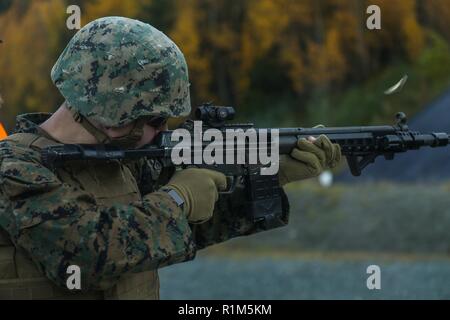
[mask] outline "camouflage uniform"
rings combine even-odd
[[[219,199],[212,219],[204,224],[190,226],[182,209],[164,192],[157,190],[168,181],[171,173],[162,172],[159,163],[146,160],[124,164],[113,162],[108,164],[84,163],[64,167],[53,173],[41,164],[39,150],[42,146],[57,144],[36,126],[50,116],[45,114],[30,114],[18,117],[16,132],[29,133],[33,137],[28,145],[16,142],[14,136],[0,143],[0,181],[1,185],[0,225],[15,245],[16,254],[14,258],[1,263],[0,297],[17,297],[28,298],[116,298],[157,298],[158,284],[156,268],[193,259],[198,249],[236,237],[265,230],[246,215],[245,194],[240,186],[232,196],[224,196]],[[82,271],[82,288],[86,292],[70,294],[42,280],[30,288],[24,289],[23,281],[37,281],[43,274],[60,288],[65,288],[68,275],[66,271],[69,265],[79,265]],[[129,274],[141,275],[146,272],[154,272],[153,277],[147,274],[145,287],[124,294],[123,278],[130,283]],[[288,224],[288,201],[283,193],[285,206],[282,224]],[[0,244],[0,250],[11,251],[11,245],[4,239]],[[21,263],[26,265],[23,275],[17,275]],[[28,257],[34,262],[36,270],[29,266]],[[8,289],[1,289],[3,284],[9,284]],[[49,291],[50,286],[53,294],[42,294]],[[131,196],[135,201],[127,203]],[[143,290],[151,291],[144,295]]]
[[[15,246],[29,254],[40,271],[60,287],[66,287],[68,265],[79,265],[82,271],[82,289],[89,291],[104,291],[111,288],[124,274],[152,270],[170,264],[194,258],[195,247],[184,211],[164,192],[152,192],[141,196],[139,186],[142,182],[142,177],[156,176],[155,165],[131,163],[127,166],[117,162],[103,163],[83,163],[67,166],[55,172],[50,171],[41,164],[39,149],[47,145],[57,144],[38,130],[32,120],[36,115],[30,118],[22,117],[21,121],[27,124],[27,130],[19,124],[18,132],[29,132],[28,139],[18,138],[14,135],[1,143],[0,154],[1,193],[3,206],[0,217],[0,226],[7,232]],[[147,184],[144,189],[153,191],[151,186]],[[155,274],[153,287],[158,287]]]
[[[26,114],[18,117],[15,134],[0,143],[0,298],[136,298],[151,299],[158,298],[157,268],[193,259],[198,249],[236,237],[264,230],[264,226],[256,224],[246,215],[245,199],[246,195],[241,185],[232,195],[222,196],[217,203],[212,219],[200,225],[189,225],[183,208],[163,189],[173,172],[162,170],[160,162],[143,159],[131,162],[83,162],[68,164],[53,171],[43,166],[40,151],[44,146],[59,144],[38,127],[50,114]],[[176,117],[186,115],[190,109],[187,67],[181,51],[159,31],[144,23],[120,17],[110,17],[93,21],[78,32],[61,55],[51,73],[53,81],[66,99],[76,119],[102,143],[110,142],[90,121],[106,126],[119,126],[140,121],[142,117],[161,115]],[[67,269],[72,264],[81,268],[81,292],[66,291]],[[284,194],[284,214],[279,224],[284,226],[288,219],[288,203]],[[141,133],[132,129],[136,137]]]

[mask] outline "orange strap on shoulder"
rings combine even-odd
[[[1,123],[0,124],[0,140],[2,140],[8,136],[6,131]]]

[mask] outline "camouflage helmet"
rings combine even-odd
[[[191,109],[190,102],[188,72],[186,61],[180,49],[163,33],[150,25],[137,20],[121,17],[106,17],[92,21],[77,32],[64,50],[51,71],[52,80],[66,100],[71,109],[89,120],[93,120],[102,125],[115,127],[126,125],[139,118],[153,116],[177,117],[188,115]]]

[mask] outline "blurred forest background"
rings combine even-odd
[[[210,101],[220,105],[235,105],[240,121],[250,121],[260,126],[363,125],[392,123],[394,114],[399,110],[413,116],[442,94],[450,95],[450,0],[126,0],[0,0],[0,94],[4,102],[0,114],[0,119],[10,131],[17,113],[55,110],[63,100],[50,80],[50,69],[75,31],[66,28],[67,5],[76,4],[81,8],[82,25],[99,17],[111,15],[129,16],[150,23],[170,36],[186,55],[190,72],[193,106]],[[389,298],[402,299],[450,299],[450,182],[400,184],[394,181],[364,185],[356,178],[354,183],[336,184],[326,189],[313,180],[290,185],[286,188],[291,204],[291,218],[288,227],[235,240],[201,251],[193,262],[171,266],[161,270],[161,296],[165,299],[234,299],[340,299]],[[382,290],[369,291],[366,286],[366,269],[372,263],[382,268]],[[366,29],[367,7],[376,3],[381,9],[381,30]],[[406,74],[409,80],[400,92],[386,96],[384,91],[399,81]],[[437,117],[449,117],[448,100],[440,100]],[[399,172],[410,170],[417,161],[412,159]],[[416,170],[418,177],[428,176],[428,169]],[[431,161],[436,170],[443,170],[439,161]],[[428,158],[438,151],[424,150]],[[450,128],[439,128],[449,133]]]
[[[67,5],[79,4],[82,14],[82,25],[96,18],[109,15],[121,15],[140,19],[157,27],[170,36],[186,55],[191,75],[193,106],[212,100],[215,104],[235,105],[242,120],[252,121],[259,125],[281,126],[286,125],[306,126],[321,123],[329,125],[368,124],[392,121],[394,113],[400,110],[413,114],[450,85],[450,0],[300,0],[107,0],[0,0],[0,93],[4,101],[1,118],[10,129],[16,114],[24,112],[52,111],[63,101],[49,79],[50,69],[75,31],[66,29]],[[366,29],[367,8],[372,3],[381,7],[382,30],[370,30]],[[410,77],[402,94],[387,97],[382,92],[398,81],[405,73]]]

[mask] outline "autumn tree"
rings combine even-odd
[[[282,106],[284,113],[301,117],[308,116],[307,104],[316,97],[321,97],[324,110],[337,111],[332,98],[356,84],[363,83],[380,73],[387,67],[398,62],[414,64],[428,46],[438,43],[444,48],[449,41],[450,8],[447,0],[301,0],[244,0],[240,1],[220,0],[72,0],[1,0],[0,5],[0,67],[0,92],[5,101],[3,115],[10,121],[16,113],[28,111],[55,110],[62,98],[49,80],[50,69],[74,32],[65,28],[66,8],[69,3],[81,6],[83,24],[102,16],[119,15],[139,19],[155,26],[170,36],[185,54],[189,67],[193,105],[208,101],[223,104],[235,104],[241,111],[256,112],[261,115]],[[382,12],[382,29],[373,31],[366,29],[366,8],[371,4],[379,5]]]

